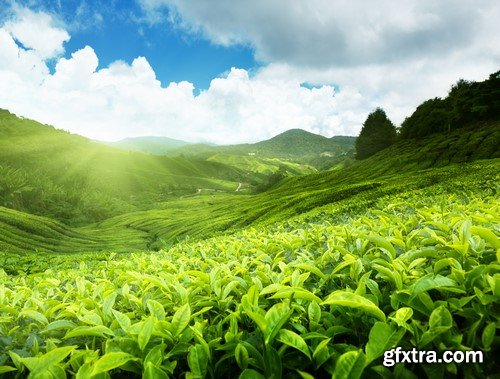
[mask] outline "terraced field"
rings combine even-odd
[[[169,378],[347,378],[406,378],[487,377],[495,375],[500,343],[497,331],[500,324],[500,228],[498,122],[482,126],[412,141],[403,141],[361,162],[346,161],[330,170],[270,182],[265,192],[252,195],[234,191],[252,166],[252,177],[261,180],[259,169],[276,168],[271,162],[237,158],[241,167],[223,167],[220,162],[200,162],[182,158],[170,160],[140,156],[136,165],[120,164],[124,153],[111,152],[114,158],[98,169],[97,187],[85,186],[86,180],[57,184],[12,167],[0,167],[2,199],[8,207],[0,207],[0,378]],[[384,366],[384,352],[399,345],[403,350],[473,352],[481,353],[482,363],[396,363]],[[175,182],[186,165],[193,175],[191,185],[184,188],[180,180],[175,196],[165,197],[158,169]],[[49,210],[46,218],[21,211],[32,207],[31,199]],[[65,176],[92,177],[84,168],[89,162],[77,163]],[[29,146],[17,146],[23,154],[4,152],[4,161],[13,162],[29,150]],[[222,167],[231,180],[210,173]],[[226,192],[198,191],[200,185]],[[155,191],[145,194],[140,189],[154,187]],[[57,220],[70,218],[73,226]],[[93,194],[96,187],[108,189]]]
[[[218,234],[232,233],[248,226],[268,225],[299,216],[323,206],[327,209],[358,211],[373,205],[376,199],[387,195],[398,194],[422,188],[432,188],[437,185],[465,188],[480,179],[482,183],[497,185],[500,159],[450,165],[439,169],[412,171],[402,174],[393,173],[364,181],[357,181],[356,171],[326,172],[299,178],[291,178],[268,192],[257,195],[221,194],[213,195],[207,194],[164,203],[159,210],[133,212],[111,218],[102,222],[79,228],[71,228],[53,220],[0,207],[0,245],[3,251],[42,251],[66,253],[89,251],[108,251],[113,252],[155,250],[171,246],[183,240],[198,240]]]
[[[2,254],[0,276],[0,373],[5,377],[63,377],[73,374],[76,378],[125,377],[163,378],[171,377],[208,378],[232,377],[249,378],[343,378],[402,377],[406,378],[483,377],[494,374],[500,345],[496,330],[500,321],[500,259],[498,181],[483,177],[480,169],[466,184],[459,179],[379,197],[360,208],[357,201],[328,205],[282,223],[246,229],[233,235],[221,236],[197,242],[185,242],[158,253],[65,255],[43,254]],[[434,350],[439,354],[446,350],[460,351],[477,350],[484,354],[482,364],[399,364],[389,367],[383,366],[383,352],[398,345],[405,349]]]

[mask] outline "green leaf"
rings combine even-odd
[[[152,317],[150,316],[144,323],[138,335],[138,343],[140,350],[144,350],[148,343],[151,337],[154,327],[154,321]]]
[[[188,325],[191,317],[191,311],[190,306],[187,302],[177,310],[173,317],[171,324],[171,331],[173,336],[176,337],[180,335]]]
[[[434,339],[448,330],[452,327],[453,319],[450,313],[444,306],[440,306],[433,311],[430,316],[429,321],[429,329],[424,333],[420,339],[419,343],[419,347],[421,348],[427,345],[434,340]]]
[[[251,369],[246,369],[239,375],[239,379],[265,379],[265,377],[261,374],[255,370]]]
[[[93,369],[90,363],[84,363],[78,370],[78,371],[75,378],[78,379],[87,379],[91,377],[92,375],[92,369]]]
[[[161,344],[157,345],[151,349],[149,351],[147,355],[144,360],[144,363],[150,362],[154,365],[159,366],[162,364],[165,347],[166,347],[165,344]]]
[[[200,344],[192,346],[189,350],[188,356],[187,358],[189,367],[193,376],[197,378],[202,378],[205,376],[207,368],[209,358],[204,347]]]
[[[278,290],[274,295],[269,298],[273,299],[284,298],[289,298],[293,296],[295,298],[302,299],[310,301],[321,302],[321,299],[315,295],[311,292],[303,288],[299,287],[283,287]]]
[[[315,379],[314,376],[306,372],[300,370],[296,370],[303,379]]]
[[[256,312],[251,311],[246,309],[245,314],[250,317],[261,331],[264,334],[267,328],[267,322],[264,316]]]
[[[320,269],[315,266],[309,264],[303,263],[297,263],[299,264],[295,264],[294,267],[310,272],[316,275],[320,278],[322,279],[326,279],[327,277]]]
[[[81,326],[67,332],[63,339],[67,339],[75,337],[86,336],[94,336],[99,337],[106,338],[106,335],[114,336],[114,333],[108,328],[102,325],[98,325],[96,326]]]
[[[429,325],[431,329],[434,329],[444,327],[448,329],[452,327],[453,318],[448,309],[443,306],[440,306],[434,310],[431,314],[429,320]]]
[[[336,305],[358,309],[375,317],[383,321],[386,319],[385,314],[372,302],[366,298],[352,293],[340,290],[341,291],[336,291],[330,295],[328,297],[322,304],[325,305]]]
[[[377,264],[373,264],[372,267],[377,271],[382,274],[386,275],[395,285],[398,290],[401,290],[403,287],[403,283],[401,275],[393,268],[390,269],[381,265]]]
[[[383,322],[376,322],[370,331],[368,343],[367,343],[365,348],[366,354],[366,365],[367,365],[382,355],[386,351],[396,346],[405,333],[405,330],[401,328],[395,328]]]
[[[34,357],[20,358],[19,361],[23,363],[31,372],[36,373],[42,372],[46,370],[51,366],[59,363],[65,359],[77,346],[66,346],[62,347],[56,348],[39,357]]]
[[[457,283],[453,280],[449,278],[439,275],[433,276],[433,274],[429,274],[424,276],[417,280],[413,287],[412,293],[412,297],[414,297],[420,293],[425,292],[431,289],[446,287],[458,287]]]
[[[373,234],[366,237],[369,241],[382,248],[388,251],[392,256],[392,258],[396,258],[396,251],[394,247],[388,240],[381,236]]]
[[[309,349],[306,343],[302,337],[296,333],[292,331],[285,329],[280,329],[277,340],[281,342],[298,350],[302,352],[311,360],[311,357]]]
[[[8,366],[0,366],[0,374],[1,374],[9,372],[10,372],[18,370],[14,367]]]
[[[265,341],[266,345],[271,343],[276,335],[292,314],[294,312],[284,303],[279,303],[272,306],[267,312],[265,316],[266,324],[266,328],[264,334]]]
[[[237,344],[235,351],[235,358],[237,363],[240,368],[240,369],[244,370],[248,367],[249,355],[247,350],[243,344],[239,343]]]
[[[259,290],[256,285],[252,285],[248,290],[246,295],[244,295],[245,300],[247,301],[249,305],[258,306],[259,296]],[[243,303],[243,298],[242,301]]]
[[[115,292],[113,292],[104,299],[102,309],[103,307],[103,314],[107,316],[111,316],[111,311],[116,299],[117,295],[117,293]]]
[[[491,322],[484,328],[482,335],[482,342],[483,346],[485,349],[489,349],[495,337],[496,329],[495,323]]]
[[[282,374],[282,363],[281,358],[277,351],[271,346],[267,346],[264,351],[265,371],[266,377],[276,379],[280,379]]]
[[[320,322],[321,318],[321,309],[318,303],[314,301],[311,301],[308,307],[308,314],[309,322],[312,323],[317,324]]]
[[[96,361],[93,367],[92,374],[93,375],[110,371],[123,365],[130,361],[139,361],[139,359],[130,354],[122,352],[111,352],[107,353]]]
[[[147,306],[149,310],[151,315],[155,316],[157,319],[162,321],[165,320],[165,310],[162,304],[150,298],[147,302]]]
[[[112,312],[119,324],[123,331],[126,331],[124,332],[128,333],[131,326],[131,320],[124,314],[118,311],[114,310],[112,310]]]
[[[395,314],[395,319],[401,322],[401,323],[405,323],[409,320],[410,320],[413,315],[413,309],[408,307],[402,307],[397,310]]]
[[[167,379],[168,375],[159,367],[155,365],[151,362],[147,362],[144,364],[144,368],[142,378],[145,379]]]
[[[232,291],[240,284],[236,281],[231,281],[233,282],[230,282],[225,286],[221,297],[222,299],[226,299],[231,292]]]
[[[365,362],[366,358],[361,350],[351,351],[345,353],[340,356],[336,363],[334,372],[331,379],[359,379],[363,372],[365,366]]]
[[[46,325],[49,323],[46,317],[41,313],[37,311],[28,309],[27,310],[23,310],[19,313],[18,317],[20,318],[23,317],[30,318],[44,325]]]
[[[320,342],[316,347],[313,353],[313,358],[316,358],[323,350],[327,349],[327,346],[328,344],[331,340],[331,338],[327,338]]]
[[[36,373],[32,372],[29,376],[30,379],[66,379],[66,374],[65,369],[57,365],[51,365]]]
[[[434,266],[434,274],[436,274],[440,271],[447,267],[454,268],[459,270],[463,269],[462,268],[460,264],[456,259],[452,258],[443,258],[435,263]]]
[[[490,244],[495,249],[500,249],[500,240],[494,233],[494,232],[486,228],[478,226],[471,226],[470,231],[470,232],[479,236],[484,240]]]
[[[77,327],[77,324],[71,321],[67,320],[57,320],[48,324],[41,332],[42,333],[46,333],[57,330],[62,329],[73,329]]]

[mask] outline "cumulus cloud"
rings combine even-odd
[[[425,56],[439,57],[473,43],[483,27],[488,18],[500,16],[498,3],[487,0],[440,1],[426,0],[416,1],[410,0],[394,1],[386,0],[371,2],[336,0],[320,0],[298,1],[278,0],[274,1],[258,0],[250,2],[241,0],[217,0],[206,2],[191,0],[138,0],[148,14],[153,15],[152,21],[159,22],[158,14],[163,9],[168,10],[166,18],[185,30],[201,33],[215,43],[223,45],[246,43],[254,47],[257,57],[267,62],[284,63],[300,66],[323,68],[333,66],[376,64],[381,62],[404,61]],[[498,33],[491,33],[489,37],[491,46],[499,43]],[[498,31],[498,27],[491,25],[490,32]]]
[[[255,141],[267,138],[291,128],[301,128],[328,135],[353,133],[339,113],[339,103],[331,86],[321,86],[317,88],[304,88],[297,79],[291,80],[285,76],[274,77],[258,73],[251,77],[246,70],[233,68],[224,76],[213,79],[209,88],[195,95],[194,84],[184,81],[163,86],[145,57],[138,57],[130,63],[117,61],[104,68],[99,68],[99,60],[94,50],[89,46],[72,53],[70,57],[58,59],[53,73],[49,72],[45,63],[48,54],[40,54],[17,43],[17,39],[12,31],[20,28],[13,22],[8,22],[8,28],[0,28],[0,106],[25,116],[94,138],[109,140],[130,136],[147,135],[162,135],[195,141],[209,141],[219,143],[233,143]],[[50,29],[52,24],[46,21],[45,26]]]
[[[253,72],[235,68],[211,81],[209,88],[197,92],[190,82],[160,83],[146,57],[138,57],[131,62],[117,61],[100,69],[99,58],[89,45],[63,58],[64,44],[70,36],[50,15],[21,8],[0,29],[0,107],[95,139],[114,140],[128,136],[160,135],[192,141],[208,141],[218,143],[250,142],[265,139],[291,128],[300,128],[325,135],[357,135],[367,114],[379,105],[397,125],[423,100],[436,96],[444,96],[452,83],[461,77],[471,80],[482,80],[498,68],[500,49],[498,27],[499,7],[490,2],[475,2],[476,8],[467,1],[458,3],[440,2],[377,2],[377,7],[356,2],[316,0],[306,2],[258,1],[241,3],[227,0],[214,1],[209,3],[171,0],[141,0],[152,21],[167,19],[178,27],[203,36],[218,44],[250,44],[259,58],[269,62]],[[46,63],[50,58],[57,61],[53,73],[49,72]],[[38,33],[26,32],[30,27]]]
[[[27,8],[23,8],[15,6],[12,20],[10,20],[3,25],[3,29],[7,32],[17,41],[21,43],[23,47],[30,50],[37,56],[43,60],[59,56],[64,53],[63,44],[70,39],[69,34],[63,29],[55,25],[54,19],[48,14],[41,12],[34,12]]]
[[[223,46],[245,44],[253,47],[256,57],[266,64],[258,75],[262,78],[282,78],[319,84],[334,84],[339,90],[335,97],[335,102],[343,124],[352,134],[358,130],[354,125],[360,125],[370,110],[381,105],[396,123],[401,123],[423,100],[437,96],[445,96],[451,85],[460,78],[471,80],[483,80],[491,73],[499,69],[500,55],[500,4],[487,0],[440,1],[424,0],[419,1],[405,0],[396,2],[388,0],[373,2],[334,0],[289,1],[285,0],[268,1],[214,0],[209,3],[192,0],[138,0],[152,22],[166,21],[184,30]]]

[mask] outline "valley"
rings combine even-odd
[[[296,128],[255,144],[218,146],[193,144],[154,137],[129,139],[118,146],[110,146],[0,110],[0,378],[108,378],[112,377],[175,378],[353,378],[487,377],[494,374],[500,346],[498,333],[500,294],[500,203],[498,198],[500,163],[500,122],[489,89],[498,87],[498,73],[485,82],[470,84],[471,90],[444,99],[450,122],[445,130],[434,130],[436,110],[428,105],[443,107],[439,100],[417,108],[398,131],[379,107],[369,115],[358,137],[324,137]],[[384,352],[396,347],[408,350],[479,351],[484,362],[468,364],[400,363],[391,368],[383,364]],[[372,124],[385,133],[368,132]]]

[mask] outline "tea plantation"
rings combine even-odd
[[[493,161],[486,172],[466,175],[424,187],[382,195],[359,207],[359,201],[330,204],[281,222],[258,226],[196,242],[185,242],[155,253],[24,254],[6,253],[0,256],[0,373],[6,378],[109,378],[162,378],[175,377],[198,378],[401,378],[486,377],[494,375],[500,342],[497,332],[500,322],[500,205],[498,201],[498,162]],[[400,345],[403,350],[435,350],[439,356],[444,351],[482,351],[483,363],[397,364],[391,367],[383,366],[383,352]]]

